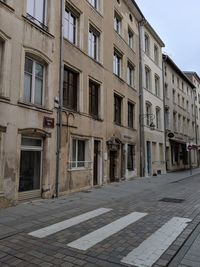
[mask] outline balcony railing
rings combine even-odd
[[[38,20],[34,17],[31,15],[27,13],[26,16],[27,18],[33,22],[46,31],[48,31],[48,28],[45,24]]]

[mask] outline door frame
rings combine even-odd
[[[41,140],[41,146],[35,147],[37,146],[25,146],[21,145],[20,150],[20,165],[21,163],[21,151],[29,151],[29,152],[33,151],[37,151],[41,153],[40,162],[40,188],[35,190],[31,190],[22,192],[19,192],[19,187],[18,190],[18,198],[19,200],[23,200],[31,198],[41,197],[42,187],[42,169],[43,151],[44,143],[42,138],[29,136],[25,136],[21,136],[21,140],[24,137],[24,138],[29,139]],[[20,181],[20,167],[19,170],[19,180],[18,184]]]

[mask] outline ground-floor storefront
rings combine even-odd
[[[166,151],[166,160],[167,170],[170,171],[175,171],[180,170],[187,169],[191,167],[197,167],[198,164],[197,159],[197,149],[193,149],[188,151],[187,147],[188,145],[186,142],[172,139],[171,139],[167,142]]]

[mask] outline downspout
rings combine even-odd
[[[62,95],[63,89],[63,69],[64,45],[64,38],[63,34],[64,30],[64,18],[65,2],[64,0],[60,0],[60,59],[59,78],[59,102],[57,112],[57,143],[56,162],[56,189],[56,195],[57,199],[59,196],[59,192],[60,174],[60,159],[61,149],[62,129],[62,117],[63,97],[63,93]]]
[[[167,142],[166,131],[166,120],[165,107],[166,101],[164,100],[166,100],[165,96],[166,98],[165,89],[165,85],[164,70],[164,62],[166,59],[166,55],[164,59],[164,57],[162,57],[162,72],[163,88],[163,107],[164,117],[163,115],[164,119],[164,144],[165,160],[165,168],[167,173],[167,155],[166,142],[167,144],[166,140]]]
[[[196,145],[198,145],[197,130],[197,117],[196,102],[197,97],[196,94],[196,89],[195,91],[194,104],[194,108],[195,122],[195,141]],[[196,153],[197,166],[198,168],[198,161],[199,163],[198,155],[198,151],[199,150],[195,149]]]
[[[141,19],[143,20],[139,21],[139,113],[140,137],[140,176],[143,177],[145,176],[145,152],[144,133],[144,107],[143,84],[143,55],[142,36],[142,28],[144,24],[146,21],[145,19]]]

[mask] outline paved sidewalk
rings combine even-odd
[[[200,220],[200,169],[195,169],[191,178],[188,171],[171,173],[161,176],[146,178],[137,178],[131,181],[126,181],[106,185],[56,199],[44,200],[36,200],[20,204],[15,207],[0,210],[0,267],[15,266],[24,267],[41,266],[46,267],[50,266],[73,267],[81,266],[92,267],[113,267],[126,266],[122,261],[131,251],[140,247],[144,241],[148,244],[148,240],[155,236],[155,233],[164,226],[167,227],[169,221],[173,221],[177,217],[182,219],[187,218],[191,221],[188,225],[174,241],[158,260],[154,266],[166,266],[174,261],[190,238],[194,235],[193,241],[187,246],[188,250],[178,260],[178,265],[182,264],[182,260],[188,258],[189,249],[194,242],[195,249],[198,245],[199,239],[195,242],[198,235],[197,231]],[[78,250],[67,245],[72,242],[77,241],[92,232],[96,233],[95,245],[84,251]],[[102,208],[109,209],[109,212],[82,222],[77,224],[71,223],[70,229],[59,229],[60,222],[67,221],[74,222],[75,218],[84,218],[85,214]],[[114,235],[109,236],[109,230],[106,233],[107,238],[99,242],[99,233],[110,225],[114,227],[118,227],[115,222],[120,220],[124,217],[130,219],[130,215],[135,223],[124,221],[124,228],[120,225],[119,229],[113,228]],[[56,223],[58,231],[46,237],[40,238],[29,235],[30,233],[52,225]],[[160,201],[164,198],[183,199],[182,203]],[[135,214],[146,215],[138,220],[134,219]],[[154,237],[155,247],[159,245]],[[170,231],[168,228],[166,234]],[[178,229],[175,228],[176,234]],[[147,246],[147,249],[152,248]],[[143,262],[145,265],[145,258]],[[186,258],[183,257],[187,254]]]

